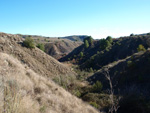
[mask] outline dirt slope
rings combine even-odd
[[[46,37],[42,36],[30,35],[18,35],[24,38],[28,37],[32,37],[37,44],[41,43],[44,44],[45,48],[45,52],[56,59],[60,59],[60,58],[65,56],[69,54],[72,51],[83,43],[82,41],[84,41],[79,38],[82,37],[82,39],[86,37],[87,36],[75,36],[73,39],[73,36],[65,37],[58,37],[60,38],[54,37]],[[79,39],[76,39],[77,38]]]
[[[53,42],[52,39],[50,39],[50,42],[45,43],[45,52],[53,57],[57,59],[59,59],[64,56],[65,56],[75,49],[76,48],[82,44],[82,42],[79,42],[71,41],[67,39],[53,39]]]
[[[23,63],[18,60],[16,56],[12,56],[11,54],[8,54],[0,52],[0,113],[3,113],[3,111],[9,113],[99,113],[94,108],[86,104],[79,99],[67,92],[62,88],[58,86],[53,82],[38,74],[33,71],[30,67]],[[3,40],[4,42],[4,37],[1,41]]]
[[[26,64],[33,70],[37,73],[41,75],[49,77],[53,77],[59,75],[72,75],[74,74],[69,67],[67,67],[64,65],[60,63],[56,60],[42,51],[37,48],[33,49],[29,49],[25,47],[22,46],[22,43],[24,39],[17,35],[6,34],[4,33],[0,33],[0,52],[3,52],[14,56],[21,61],[21,62]]]

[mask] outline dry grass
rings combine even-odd
[[[98,111],[94,109],[94,108],[83,102],[79,99],[74,96],[73,96],[62,88],[58,86],[53,82],[45,77],[39,75],[29,68],[27,65],[23,64],[19,61],[13,57],[9,55],[4,53],[0,53],[0,90],[0,113],[5,113],[7,107],[7,113],[98,113]]]
[[[37,48],[33,49],[29,49],[25,47],[22,46],[23,39],[17,35],[13,35],[9,34],[0,33],[0,52],[3,52],[14,56],[23,63],[25,64],[32,69],[32,70],[40,75],[46,76],[51,78],[61,74],[62,75],[74,75],[70,68],[57,61],[57,60],[50,56],[45,53],[39,49]]]

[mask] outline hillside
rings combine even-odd
[[[84,103],[76,97],[67,92],[62,88],[58,86],[53,82],[49,79],[49,80],[42,76],[36,73],[25,64],[22,63],[12,56],[1,52],[0,55],[0,86],[2,86],[0,91],[0,110],[1,108],[0,113],[3,113],[3,110],[8,113],[60,113],[89,113],[99,113],[95,109],[88,105]]]
[[[60,63],[56,60],[50,56],[46,54],[42,51],[37,48],[33,49],[29,49],[25,47],[22,46],[22,41],[25,39],[23,39],[17,35],[13,35],[9,34],[0,33],[0,52],[4,52],[5,53],[10,54],[18,58],[21,62],[26,64],[37,73],[42,75],[44,76],[51,77],[59,75],[73,75],[73,71],[72,73],[71,69]]]
[[[69,67],[65,65],[60,63],[53,58],[46,54],[42,51],[37,48],[33,49],[29,49],[25,47],[22,46],[22,41],[24,40],[20,37],[21,36],[2,33],[0,33],[0,90],[0,113],[6,112],[11,113],[67,113],[98,113],[98,111],[92,107],[82,101],[76,97],[72,95],[62,88],[54,83],[51,79],[59,75],[64,76],[74,76],[75,74]]]
[[[59,60],[62,61],[68,61],[78,66],[76,69],[78,73],[78,77],[80,81],[88,82],[83,89],[80,90],[81,94],[80,98],[81,98],[85,101],[89,102],[93,102],[96,108],[103,110],[107,112],[113,112],[117,111],[117,113],[150,113],[150,100],[149,96],[150,94],[149,87],[150,89],[149,61],[150,53],[149,49],[150,45],[150,34],[146,35],[142,35],[123,37],[115,39],[109,40],[110,38],[103,39],[99,40],[94,40],[90,43],[86,45],[85,43],[74,50],[68,55]]]
[[[43,44],[45,48],[45,52],[56,59],[60,59],[60,58],[65,56],[67,55],[76,48],[82,44],[82,41],[78,40],[80,41],[73,40],[66,37],[62,38],[60,38],[54,37],[56,38],[51,37],[47,37],[32,35],[19,35],[24,38],[28,37],[32,37],[34,40],[36,44]]]
[[[101,82],[103,85],[103,91],[110,90],[109,82],[105,75],[108,74],[109,74],[111,82],[112,82],[113,90],[115,95],[119,95],[123,98],[120,101],[120,108],[118,109],[118,113],[134,113],[132,112],[141,113],[148,113],[150,112],[149,105],[150,107],[149,101],[150,103],[150,96],[149,98],[150,92],[150,72],[149,68],[150,64],[150,58],[149,60],[150,55],[150,51],[148,50],[145,52],[140,52],[126,58],[122,60],[118,60],[118,61],[105,66],[101,69],[96,72],[95,74],[88,78],[88,80],[90,83],[94,83],[96,81],[101,81]]]
[[[27,35],[17,34],[20,36],[24,38],[29,37],[33,37],[35,39],[67,39],[73,41],[80,41],[78,42],[85,40],[83,39],[89,36],[85,35],[75,35],[71,36],[59,37],[48,37],[44,36],[32,35]]]
[[[61,59],[59,58],[63,57],[67,55],[77,47],[81,45],[83,43],[81,42],[75,42],[65,39],[53,39],[56,41],[49,40],[52,42],[47,43],[45,43],[45,52],[51,56],[57,59]]]
[[[60,37],[58,38],[64,39],[68,39],[72,41],[83,41],[85,37],[86,39],[87,35],[74,35],[72,36]]]
[[[84,44],[80,46],[71,52],[71,53],[64,57],[60,59],[60,61],[64,61],[73,60],[78,64],[79,64],[81,68],[88,68],[99,69],[104,66],[117,60],[127,58],[125,57],[130,56],[135,53],[138,52],[137,49],[140,44],[141,44],[147,49],[149,46],[150,48],[150,35],[144,35],[142,36],[138,35],[140,36],[122,37],[117,39],[113,39],[113,43],[108,47],[104,49],[103,49],[99,46],[101,45],[99,40],[98,42],[97,40],[92,42],[92,45],[87,48],[86,49]],[[84,53],[83,54],[83,57],[80,56],[80,52]]]

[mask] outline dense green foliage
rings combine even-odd
[[[84,41],[85,48],[87,48],[92,45],[93,41],[93,38],[90,36],[89,36],[85,38]]]
[[[24,41],[23,40],[23,45],[28,48],[35,48],[35,44],[33,39],[30,37],[26,37]]]
[[[80,52],[80,57],[83,57],[84,56],[83,52]]]
[[[100,49],[104,50],[105,49],[111,46],[111,44],[108,40],[104,39],[101,39],[100,42]]]
[[[94,92],[101,92],[101,91],[103,87],[102,83],[100,81],[96,81],[95,85],[94,83],[92,89]]]
[[[141,44],[140,44],[137,49],[139,53],[139,51],[146,51],[145,47]]]
[[[45,51],[45,49],[44,44],[39,44],[41,43],[37,44],[37,47],[43,51]]]
[[[84,43],[86,39],[90,45],[91,43],[92,45],[93,40],[94,39],[90,36],[89,36],[85,38],[84,41]]]
[[[113,40],[111,36],[109,36],[105,39],[108,40],[111,44],[113,41]]]
[[[107,112],[111,109],[112,104],[111,95],[110,83],[108,79],[105,75],[106,74],[110,75],[110,80],[112,83],[112,88],[114,100],[113,101],[118,108],[119,106],[118,113],[149,113],[150,109],[150,100],[149,96],[150,78],[149,73],[150,60],[149,55],[150,57],[150,51],[145,50],[150,47],[150,36],[144,35],[140,36],[136,35],[131,36],[133,37],[124,37],[112,39],[109,35],[106,39],[102,39],[99,41],[96,40],[92,42],[92,47],[89,42],[89,48],[85,49],[83,45],[74,51],[73,55],[75,54],[79,56],[77,59],[79,65],[80,65],[79,69],[86,71],[76,78],[81,81],[88,80],[89,84],[85,86],[79,90],[81,94],[80,98],[102,111]],[[84,57],[81,59],[79,54],[81,51],[84,53]],[[141,52],[137,53],[137,51],[145,51],[147,52]],[[93,73],[90,75],[86,72]],[[108,73],[106,69],[108,68]],[[134,94],[134,96],[129,96]]]
[[[89,43],[86,39],[84,43],[86,49],[87,48],[89,47]]]
[[[90,102],[89,104],[96,108],[98,108],[98,106],[96,102]]]

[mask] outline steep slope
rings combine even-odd
[[[101,81],[101,82],[103,85],[103,91],[110,90],[109,80],[106,78],[106,74],[110,76],[110,79],[112,83],[113,90],[115,95],[119,95],[123,98],[120,101],[119,106],[118,113],[134,113],[132,112],[141,113],[149,113],[150,111],[150,107],[149,109],[150,103],[150,96],[149,98],[150,92],[150,72],[149,68],[150,64],[150,51],[148,50],[145,52],[139,52],[127,57],[128,58],[123,59],[105,66],[92,76],[88,78],[88,81],[92,83],[96,81]]]
[[[137,52],[137,49],[140,44],[141,44],[147,49],[149,46],[150,48],[150,35],[144,35],[142,36],[138,35],[140,36],[136,36],[122,37],[117,39],[113,39],[113,41],[112,45],[105,49],[104,50],[100,48],[101,44],[100,45],[100,41],[93,41],[93,43],[87,48],[83,45],[80,46],[73,51],[71,53],[64,57],[59,60],[62,61],[67,61],[68,59],[75,60],[77,64],[79,64],[81,68],[88,68],[99,69],[104,66],[115,61],[126,58],[127,56],[131,56],[133,54]],[[80,52],[83,52],[83,57],[80,56]]]
[[[149,68],[150,64],[149,61],[150,63],[149,55],[150,57],[150,51],[148,50],[145,52],[141,52],[143,51],[133,54],[133,55],[121,60],[116,61],[118,62],[111,63],[105,66],[101,69],[96,72],[93,76],[88,79],[91,81],[96,81],[98,80],[107,82],[103,79],[106,79],[105,75],[104,77],[104,72],[106,68],[109,70],[109,73],[112,79],[112,81],[115,87],[113,88],[119,88],[121,92],[122,91],[126,89],[125,87],[129,87],[134,85],[138,85],[135,87],[142,87],[142,90],[149,89],[150,85],[150,72]],[[104,87],[107,87],[107,85],[105,86],[104,84]],[[147,93],[149,92],[150,94],[149,90]],[[139,89],[140,91],[140,88]]]
[[[58,59],[65,56],[75,49],[77,47],[81,45],[82,43],[82,41],[78,40],[80,41],[73,40],[66,37],[67,38],[63,37],[65,38],[59,38],[55,37],[55,38],[50,37],[46,37],[33,35],[19,35],[24,38],[28,37],[32,37],[34,40],[36,44],[43,44],[45,48],[45,52],[56,59]]]
[[[40,75],[34,72],[29,65],[19,61],[16,56],[11,55],[11,53],[8,53],[8,54],[0,52],[0,113],[6,112],[9,113],[99,113],[95,109],[88,105],[83,102],[74,96],[67,92],[62,88],[58,86],[53,82],[40,74]],[[4,42],[4,37],[1,41],[3,40]]]
[[[3,52],[12,55],[16,57],[22,62],[26,64],[37,73],[41,75],[49,77],[53,77],[59,75],[74,75],[70,68],[60,63],[56,60],[42,51],[37,48],[33,49],[29,49],[25,47],[22,46],[23,39],[19,36],[18,35],[14,35],[2,33],[0,33],[0,52]]]
[[[53,42],[51,38],[50,42],[45,43],[45,52],[51,56],[57,59],[59,59],[64,56],[65,56],[75,49],[77,47],[81,45],[82,43],[83,42],[78,42],[72,41],[65,39],[53,39]]]

